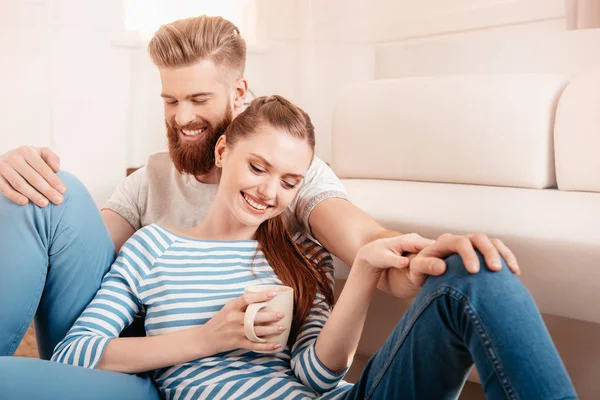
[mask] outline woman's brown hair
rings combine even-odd
[[[294,312],[288,344],[293,344],[312,306],[318,291],[322,294],[330,307],[334,304],[333,288],[329,285],[324,265],[316,265],[305,256],[303,251],[291,236],[283,220],[282,214],[263,222],[257,230],[256,237],[262,252],[282,283],[294,289]],[[247,109],[234,119],[225,132],[227,146],[233,146],[237,140],[254,134],[262,126],[268,126],[285,131],[294,137],[306,140],[314,153],[315,141],[314,127],[309,117],[304,111],[281,96],[275,95],[259,97],[253,100]]]

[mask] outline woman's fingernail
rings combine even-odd
[[[53,203],[58,204],[60,204],[61,203],[63,199],[62,196],[56,195],[57,196],[53,196],[52,199]]]
[[[65,187],[61,185],[60,185],[55,188],[62,194],[64,194],[66,191],[66,187]]]
[[[279,312],[278,314],[277,312],[277,318],[281,319],[284,318],[285,315],[283,313]]]
[[[272,298],[276,296],[278,294],[275,292],[270,292],[266,295],[271,298]]]
[[[281,344],[275,344],[271,347],[273,347],[273,349],[277,349],[277,348],[281,347]]]
[[[284,326],[278,326],[278,330],[282,332],[283,331],[286,329]]]

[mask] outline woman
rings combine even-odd
[[[163,397],[170,399],[208,398],[213,399],[317,398],[335,399],[456,398],[474,360],[489,398],[576,398],[575,392],[529,295],[507,268],[470,275],[462,267],[453,269],[451,256],[445,276],[431,278],[381,350],[370,360],[356,386],[341,381],[355,353],[371,299],[384,269],[407,267],[408,261],[401,253],[427,251],[432,242],[414,235],[379,240],[366,245],[358,252],[346,284],[333,312],[332,269],[330,257],[308,238],[290,238],[280,215],[291,202],[314,154],[314,129],[306,113],[279,96],[257,98],[229,127],[215,148],[216,162],[222,173],[216,198],[204,222],[188,230],[180,231],[154,224],[141,229],[125,244],[102,284],[100,291],[56,349],[52,360],[84,367],[131,373],[153,371],[153,378]],[[275,344],[250,342],[244,335],[243,315],[246,305],[271,299],[274,293],[242,294],[246,286],[267,283],[283,284],[294,287],[294,313],[288,346],[282,348]],[[146,338],[118,338],[141,308],[146,308]],[[262,312],[254,331],[267,339],[283,330],[279,326],[266,325],[283,318],[279,313]],[[275,351],[271,354],[260,354],[256,351]]]

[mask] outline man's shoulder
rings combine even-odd
[[[316,194],[333,190],[337,191],[346,192],[341,182],[335,173],[327,163],[318,157],[314,157],[313,162],[312,162],[303,182],[303,186],[305,190],[301,190],[299,197],[302,197],[307,194],[316,195]]]
[[[315,156],[309,168],[309,173],[312,172],[317,172],[325,170],[333,172],[330,167],[328,163],[327,163],[321,159],[319,157]]]
[[[182,176],[176,169],[170,157],[168,152],[158,152],[149,155],[147,163],[145,167],[145,172],[149,185],[159,188],[172,185],[176,181],[182,181]]]
[[[160,152],[149,155],[146,164],[138,168],[132,168],[129,173],[127,179],[125,180],[126,184],[132,184],[136,182],[139,184],[147,184],[149,180],[154,180],[161,177],[169,177],[174,169],[174,166],[167,152]]]
[[[174,165],[170,157],[168,152],[164,151],[162,152],[158,152],[150,154],[147,161],[146,168],[154,170],[155,169],[160,171],[169,170],[169,171],[174,169]]]

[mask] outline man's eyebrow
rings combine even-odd
[[[197,97],[208,97],[213,95],[213,93],[211,92],[199,92],[197,93],[191,94],[187,96],[186,95],[186,99],[191,99]],[[160,96],[163,98],[168,98],[175,99],[175,96],[170,95],[162,92]]]
[[[259,159],[268,167],[272,167],[272,164],[268,162],[265,158],[255,153],[249,153],[253,156]],[[302,179],[304,178],[304,175],[300,174],[288,173],[284,175],[286,176],[293,177],[295,178]]]
[[[186,95],[186,99],[189,99],[197,97],[208,97],[213,95],[213,93],[211,92],[199,92],[197,93],[191,94],[187,96]]]

